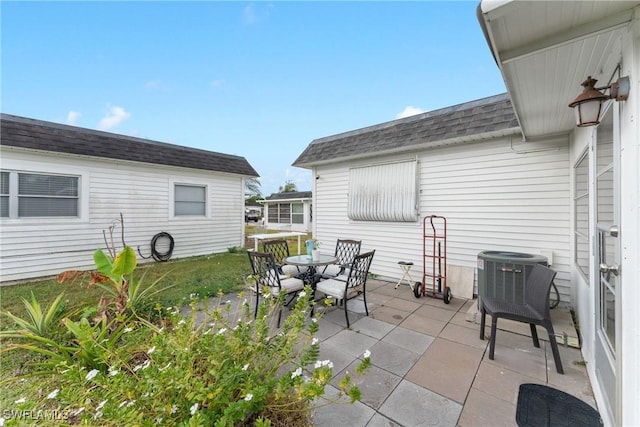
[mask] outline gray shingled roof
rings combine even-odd
[[[131,161],[237,174],[258,177],[257,173],[244,157],[224,154],[127,136],[10,115],[3,113],[0,117],[1,136],[0,145],[28,149]]]
[[[312,198],[312,191],[299,191],[297,192],[272,193],[270,196],[266,197],[266,200],[280,200],[299,199]]]
[[[440,143],[478,139],[481,135],[519,132],[519,126],[507,93],[505,93],[417,115],[331,136],[320,138],[311,142],[292,165],[300,167],[307,167],[317,164],[370,156],[378,154],[413,150]]]

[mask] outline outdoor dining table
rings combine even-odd
[[[300,255],[287,257],[285,260],[286,264],[303,267],[307,267],[307,272],[302,274],[303,280],[315,288],[317,272],[317,267],[321,266],[325,266],[330,264],[334,264],[338,262],[338,258],[333,255],[320,254],[318,258],[314,260],[310,255]]]

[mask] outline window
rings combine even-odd
[[[0,216],[11,218],[40,217],[79,217],[79,178],[75,176],[53,175],[34,173],[23,173],[2,171],[0,179]]]
[[[0,174],[0,217],[9,217],[9,172],[2,171]]]
[[[575,181],[574,188],[574,228],[575,262],[579,269],[588,281],[589,277],[589,193],[589,159],[588,152],[585,152],[575,165],[574,170]]]
[[[175,184],[174,201],[174,216],[206,216],[206,186]]]
[[[291,206],[291,222],[294,224],[303,224],[304,222],[304,208],[303,203],[292,203]]]
[[[417,160],[412,160],[350,169],[349,182],[348,216],[351,220],[370,221],[413,222],[418,220],[417,201]]]
[[[276,203],[268,205],[268,223],[291,224],[304,224],[304,205],[300,202],[294,202],[292,203]]]

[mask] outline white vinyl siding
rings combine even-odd
[[[94,267],[92,255],[96,248],[105,248],[102,231],[108,229],[122,213],[124,220],[125,242],[146,256],[150,255],[150,243],[153,236],[162,231],[170,233],[175,241],[172,259],[190,256],[225,252],[231,247],[242,247],[244,223],[242,215],[244,205],[242,176],[238,175],[121,161],[113,161],[74,156],[63,156],[20,152],[1,146],[3,167],[24,170],[42,170],[58,174],[62,170],[74,170],[81,176],[81,218],[54,218],[44,223],[36,218],[28,218],[18,221],[2,217],[2,242],[0,246],[1,282],[54,275],[68,269],[89,269]],[[174,183],[195,183],[207,188],[206,200],[216,200],[207,206],[207,216],[185,216],[172,218],[173,202],[172,197]],[[121,249],[120,230],[118,225],[114,236],[117,244]],[[146,261],[139,256],[139,262]]]
[[[349,173],[349,188],[348,217],[353,220],[360,221],[376,221],[413,222],[417,220],[416,183],[416,171],[417,161],[414,160],[350,168]]]
[[[475,268],[479,251],[487,250],[506,250],[535,253],[552,254],[553,268],[559,273],[556,280],[563,302],[570,302],[571,230],[571,211],[570,170],[568,156],[568,141],[560,141],[548,150],[549,144],[527,143],[520,150],[529,149],[534,152],[519,154],[511,150],[508,137],[487,142],[469,143],[421,151],[418,155],[419,195],[419,216],[440,215],[447,218],[447,260],[449,264]],[[401,260],[414,262],[415,279],[420,281],[422,272],[423,232],[422,220],[413,223],[352,221],[347,217],[349,169],[386,161],[390,162],[402,160],[398,155],[377,157],[371,160],[329,165],[315,168],[314,174],[321,177],[316,183],[314,198],[314,233],[325,247],[333,247],[337,238],[350,238],[362,240],[362,251],[377,249],[371,272],[383,277],[399,279],[401,272],[396,263]]]

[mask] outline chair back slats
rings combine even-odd
[[[342,239],[338,239],[336,243],[335,255],[338,259],[337,264],[340,265],[349,265],[353,262],[356,257],[360,252],[361,246],[361,241],[356,240]]]
[[[265,253],[250,251],[248,253],[253,274],[256,276],[256,280],[259,285],[280,288],[280,279],[275,259],[273,253]]]
[[[275,259],[276,263],[283,265],[286,258],[290,256],[288,244],[287,240],[281,239],[275,240],[268,240],[263,242],[263,252],[273,254]]]
[[[540,264],[536,264],[533,268],[527,279],[525,289],[525,303],[534,309],[546,318],[549,314],[549,295],[551,286],[556,275],[556,272],[551,269]]]
[[[353,288],[358,287],[365,284],[375,251],[376,250],[359,255],[356,255],[352,261],[347,282],[347,288]]]

